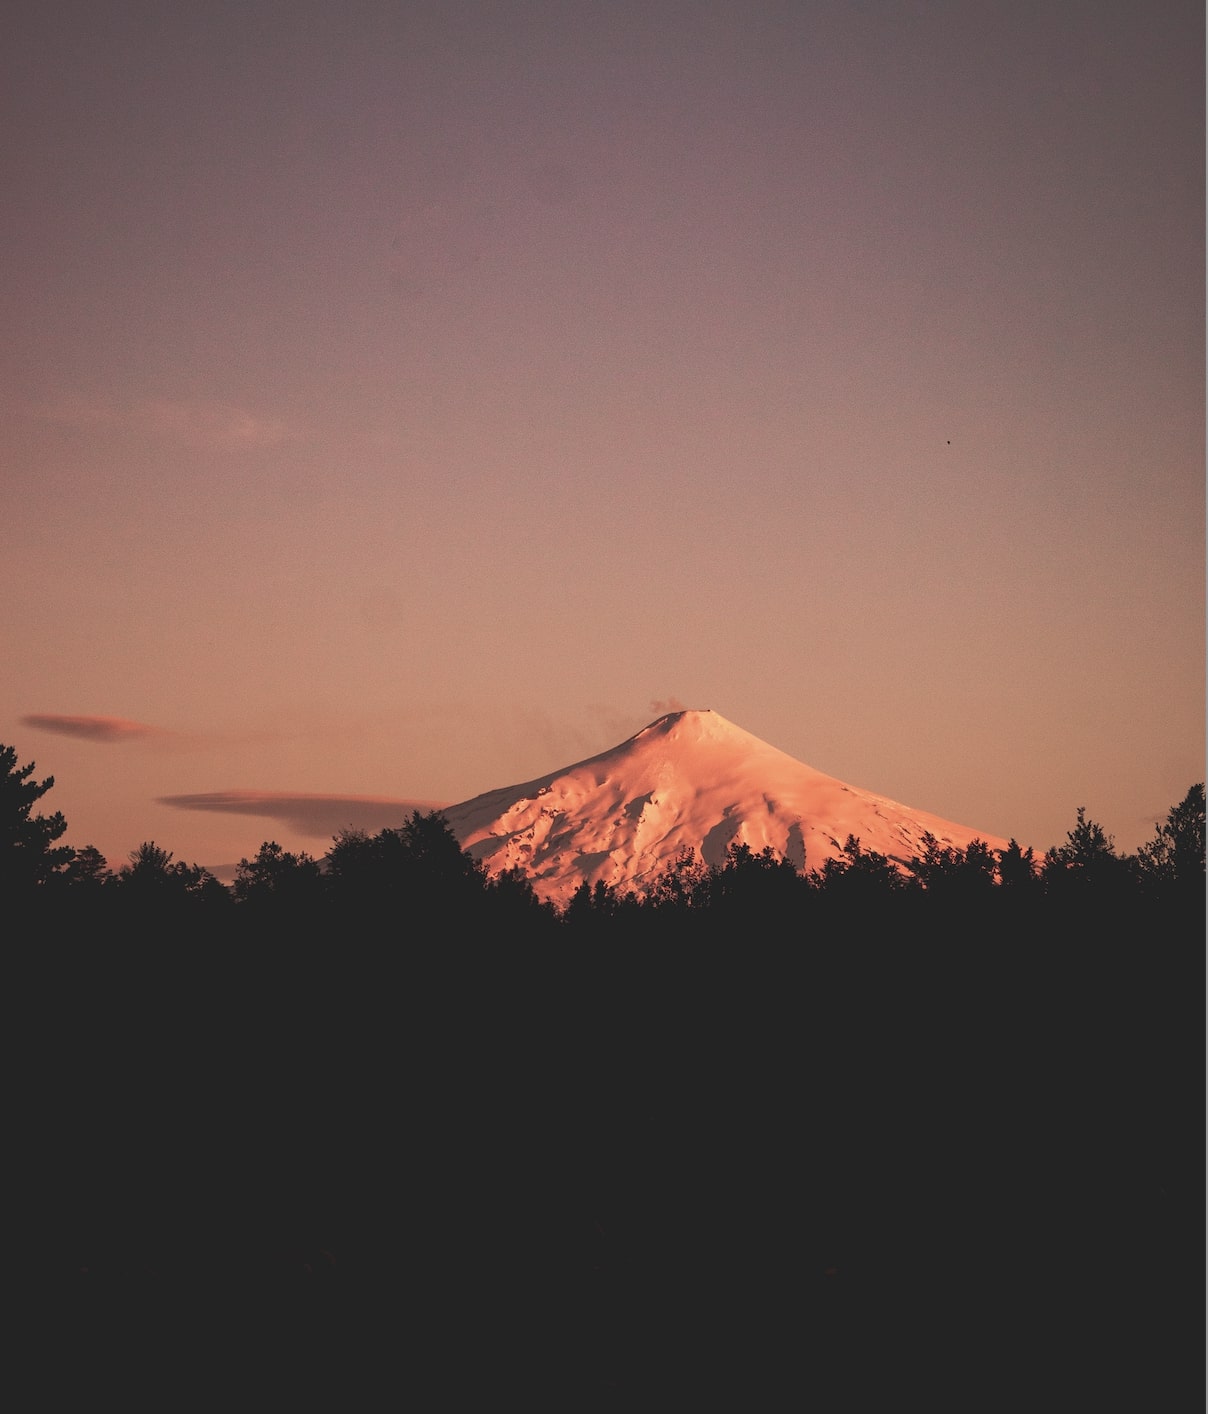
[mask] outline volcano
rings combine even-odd
[[[564,906],[584,881],[640,891],[687,849],[709,866],[724,863],[730,844],[748,844],[755,853],[768,846],[799,869],[818,869],[826,858],[838,856],[848,835],[900,864],[922,851],[927,832],[944,845],[964,849],[974,838],[1000,849],[1008,842],[846,784],[805,765],[710,710],[684,710],[662,716],[624,742],[600,754],[525,783],[493,790],[443,810],[459,843],[492,874],[518,866],[528,874],[539,896]]]

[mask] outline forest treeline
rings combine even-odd
[[[676,1405],[687,1395],[769,1404],[838,1392],[836,1407],[875,1408],[916,1391],[929,1408],[975,1408],[1053,1388],[1058,1407],[1097,1399],[1171,1409],[1203,1370],[1204,789],[1194,785],[1133,856],[1078,810],[1065,841],[1046,852],[928,843],[904,868],[849,839],[841,854],[801,873],[772,853],[735,845],[719,867],[680,857],[639,894],[584,885],[561,912],[539,900],[523,874],[487,877],[435,814],[414,813],[393,829],[338,834],[323,862],[266,841],[226,885],[149,841],[114,871],[95,849],[64,847],[65,820],[38,810],[52,783],[0,746],[0,973],[10,1002],[16,1230],[34,1278],[76,1332],[136,1292],[140,1316],[122,1327],[133,1356],[187,1324],[219,1347],[241,1321],[262,1346],[271,1318],[306,1333],[308,1363],[381,1330],[408,1393],[471,1394],[476,1377],[570,1407]]]
[[[350,828],[337,834],[323,860],[266,840],[254,857],[240,860],[231,887],[152,841],[143,842],[116,871],[93,845],[75,849],[58,843],[68,826],[61,814],[43,815],[34,808],[54,782],[34,779],[34,764],[19,766],[14,748],[0,745],[0,894],[13,918],[26,908],[45,925],[77,915],[90,926],[220,928],[249,934],[312,935],[334,927],[375,929],[374,920],[421,913],[447,932],[523,930],[530,939],[567,935],[632,937],[635,931],[704,935],[732,929],[737,940],[766,926],[797,931],[815,921],[822,926],[968,929],[969,933],[1047,926],[1119,929],[1146,923],[1167,928],[1202,920],[1205,884],[1205,803],[1203,783],[1193,785],[1136,854],[1119,853],[1109,835],[1080,808],[1066,839],[1039,858],[1013,841],[999,851],[978,840],[961,850],[925,835],[921,852],[906,860],[889,859],[849,835],[839,855],[800,871],[769,848],[757,853],[744,843],[731,844],[723,863],[710,866],[687,850],[638,890],[585,882],[562,910],[539,900],[530,879],[519,868],[493,877],[460,847],[439,812],[414,812],[397,827],[371,834]]]

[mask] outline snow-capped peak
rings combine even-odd
[[[709,709],[666,713],[612,749],[528,782],[494,790],[444,810],[458,841],[493,873],[516,866],[524,868],[541,896],[564,905],[584,880],[640,890],[687,848],[708,864],[721,864],[731,843],[746,843],[757,852],[768,845],[799,868],[818,869],[828,856],[837,856],[849,834],[859,838],[863,847],[901,861],[922,852],[925,832],[958,849],[977,837],[996,849],[1007,842],[853,787],[801,763]]]

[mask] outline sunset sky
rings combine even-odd
[[[785,0],[576,3],[48,0],[10,13],[0,51],[0,409],[0,738],[57,783],[43,803],[116,864],[148,838],[190,862],[227,867],[269,838],[318,854],[341,823],[397,824],[404,802],[452,802],[547,772],[615,744],[672,706],[707,707],[815,769],[952,820],[1044,849],[1063,840],[1080,804],[1130,850],[1204,772],[1204,14],[1201,0]]]

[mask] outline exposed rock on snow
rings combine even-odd
[[[1007,842],[848,785],[808,767],[707,709],[668,713],[609,751],[528,782],[493,790],[443,811],[459,842],[493,873],[518,865],[527,870],[540,896],[564,905],[584,880],[640,890],[686,848],[709,865],[723,863],[730,843],[746,843],[756,852],[769,845],[799,868],[818,869],[826,857],[838,855],[849,833],[865,847],[902,862],[921,851],[927,831],[943,844],[963,848],[976,837],[999,849]]]

